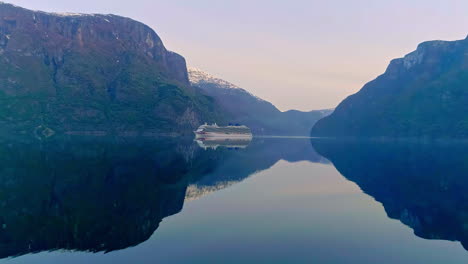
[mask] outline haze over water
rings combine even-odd
[[[42,142],[20,141],[6,141],[1,143],[0,180],[1,208],[0,263],[288,263],[466,263],[468,255],[462,244],[467,245],[468,234],[464,227],[468,210],[468,181],[462,177],[468,173],[466,145],[461,144],[395,143],[271,138],[256,139],[249,144],[209,145],[206,150],[190,140],[101,139],[85,138],[65,138]]]

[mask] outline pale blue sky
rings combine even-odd
[[[292,109],[308,110],[334,107],[344,98],[360,89],[364,84],[382,73],[392,58],[399,57],[415,49],[418,43],[428,40],[439,39],[451,40],[465,38],[468,33],[468,0],[352,0],[292,0],[286,1],[264,0],[134,0],[130,1],[118,0],[3,0],[27,8],[47,11],[97,13],[111,13],[126,16],[148,24],[161,36],[167,48],[182,54],[190,65],[204,70],[236,84],[271,102],[283,110]]]

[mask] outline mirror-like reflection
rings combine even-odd
[[[216,166],[210,171],[205,171],[204,175],[191,185],[189,187],[187,194],[187,199],[192,200],[198,198],[204,195],[230,186],[238,182],[259,171],[268,169],[280,160],[284,160],[292,162],[302,161],[306,160],[312,162],[327,163],[327,160],[318,155],[306,139],[263,138],[248,142],[248,148],[236,151],[231,148],[232,142],[229,141],[217,142],[218,146],[226,147],[232,151],[225,152],[223,156],[220,151],[214,152],[218,159]]]
[[[414,230],[415,234],[421,238],[459,241],[468,250],[468,145],[464,142],[442,142],[436,143],[406,142],[337,141],[324,139],[322,140],[313,140],[313,145],[317,151],[331,161],[343,176],[359,185],[363,191],[382,203],[388,216],[393,219],[397,219]]]
[[[10,263],[85,263],[127,263],[141,257],[141,263],[167,262],[176,263],[195,263],[218,262],[228,255],[231,263],[259,262],[280,263],[293,259],[298,263],[365,263],[366,259],[373,259],[382,263],[439,263],[441,259],[463,264],[465,251],[457,244],[436,243],[413,236],[408,228],[387,218],[397,219],[414,230],[415,235],[422,238],[468,242],[468,148],[463,144],[429,144],[402,142],[363,142],[320,140],[281,138],[257,138],[240,148],[238,142],[216,142],[212,145],[183,138],[108,138],[74,136],[65,138],[53,137],[47,140],[21,139],[0,141],[0,263],[7,258]],[[430,262],[432,258],[417,253],[440,249],[438,258]],[[398,247],[386,238],[399,242]],[[383,204],[383,208],[368,195]],[[359,186],[345,180],[343,176]],[[174,252],[184,251],[183,255]]]
[[[202,148],[206,150],[207,149],[213,149],[215,150],[220,147],[231,149],[243,149],[247,148],[251,141],[251,139],[236,139],[232,140],[224,139],[218,139],[216,138],[212,139],[208,138],[204,139],[205,138],[198,138],[200,139],[196,139],[197,144]]]
[[[135,245],[149,238],[164,217],[179,212],[183,205],[188,175],[193,166],[188,159],[191,150],[186,148],[178,148],[179,145],[172,141],[150,142],[146,141],[128,142],[117,142],[106,139],[94,140],[83,138],[76,138],[72,140],[57,140],[45,142],[34,141],[26,142],[1,142],[0,147],[0,227],[0,257],[15,256],[33,252],[63,249],[95,252],[100,251],[111,251]]]
[[[57,138],[47,141],[28,140],[2,141],[0,147],[0,258],[61,249],[96,252],[108,252],[137,245],[151,236],[163,218],[181,212],[185,199],[192,200],[241,181],[257,171],[269,168],[280,159],[323,161],[310,145],[298,140],[291,142],[279,139],[268,142],[261,140],[250,143],[249,148],[238,151],[227,148],[201,148],[190,139],[123,139],[80,137],[67,138]]]

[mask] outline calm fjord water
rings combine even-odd
[[[222,146],[212,149],[216,144],[201,144],[206,150],[190,140],[108,139],[73,138],[48,141],[3,141],[0,148],[0,263],[468,263],[468,253],[462,245],[468,246],[468,148],[461,144],[381,143],[299,139],[256,139],[246,147],[236,143],[227,148]]]

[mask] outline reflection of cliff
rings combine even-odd
[[[403,143],[336,142],[324,140],[314,140],[313,144],[317,151],[329,159],[345,177],[357,183],[363,191],[382,203],[389,217],[399,220],[412,228],[417,236],[428,239],[439,239],[459,241],[468,249],[468,145],[462,143],[430,144]]]
[[[246,149],[232,150],[221,148],[217,150],[199,148],[191,139],[185,142],[173,140],[137,139],[118,140],[105,138],[91,138],[73,137],[72,139],[32,140],[0,141],[0,258],[36,252],[62,249],[97,252],[106,252],[138,245],[152,235],[163,218],[181,211],[185,199],[195,199],[206,194],[232,185],[260,170],[267,169],[281,159],[293,161],[302,160],[321,161],[320,157],[315,153],[307,140],[271,140],[255,141]]]
[[[176,144],[167,142],[137,142],[139,143],[77,140],[73,143],[62,141],[44,143],[40,146],[38,141],[30,143],[18,143],[4,142],[0,146],[0,228],[0,258],[47,250],[64,249],[90,251],[110,251],[136,245],[148,239],[164,217],[178,212],[182,209],[187,184],[184,179],[191,168],[182,155],[173,151]]]
[[[190,186],[187,195],[187,199],[192,200],[221,189],[226,188],[260,171],[268,169],[281,160],[285,160],[289,162],[307,161],[316,162],[328,162],[315,152],[308,139],[302,138],[260,138],[252,141],[246,149],[238,150],[233,150],[219,149],[215,152],[218,153],[216,165],[209,171],[207,171]],[[208,152],[213,150],[206,150]]]
[[[189,201],[198,199],[204,196],[229,187],[239,182],[240,181],[222,181],[209,185],[201,185],[193,184],[188,186],[185,198],[185,201]]]

